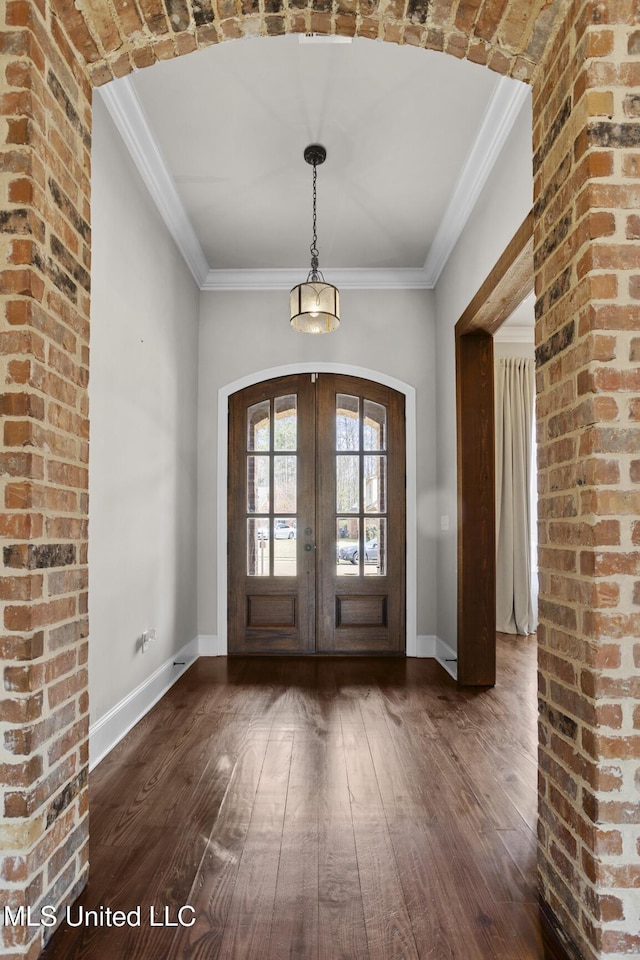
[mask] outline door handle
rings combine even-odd
[[[307,543],[304,546],[305,551],[308,552],[312,550],[316,550],[316,545]]]

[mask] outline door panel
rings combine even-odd
[[[308,374],[281,378],[247,388],[229,398],[229,653],[403,653],[405,648],[405,446],[404,397],[390,388],[357,378],[324,374],[313,378]]]
[[[310,653],[315,649],[315,550],[304,550],[314,540],[315,486],[315,390],[309,377],[293,376],[255,385],[231,396],[229,402],[229,434],[228,557],[229,575],[228,632],[230,653]]]
[[[405,646],[405,439],[404,397],[390,388],[358,378],[325,374],[318,381],[318,427],[317,456],[321,469],[317,470],[318,552],[327,561],[318,565],[317,638],[316,650],[327,653],[404,653]],[[336,560],[329,562],[332,550]]]

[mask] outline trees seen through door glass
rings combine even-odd
[[[387,416],[385,406],[370,400],[343,394],[336,394],[336,409],[335,473],[336,479],[336,542],[337,572],[339,576],[386,576],[387,516],[387,456],[385,452],[387,447]]]
[[[294,393],[254,404],[247,409],[247,439],[246,450],[247,496],[246,513],[247,575],[260,577],[281,576],[296,577],[297,501],[297,398]]]

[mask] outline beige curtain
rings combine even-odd
[[[497,557],[496,595],[497,631],[528,635],[537,628],[537,565],[536,561],[534,487],[535,481],[533,435],[534,411],[534,361],[522,358],[500,358],[496,365],[496,513]]]

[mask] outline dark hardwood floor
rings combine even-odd
[[[91,774],[91,871],[89,884],[71,913],[103,907],[126,911],[141,907],[141,927],[70,927],[63,923],[43,953],[46,960],[467,960],[542,960],[535,880],[536,752],[535,639],[498,636],[498,682],[493,690],[460,690],[434,661],[410,659],[204,659],[199,661]],[[174,922],[182,905],[192,905],[196,920],[192,927],[150,927],[149,908]]]

